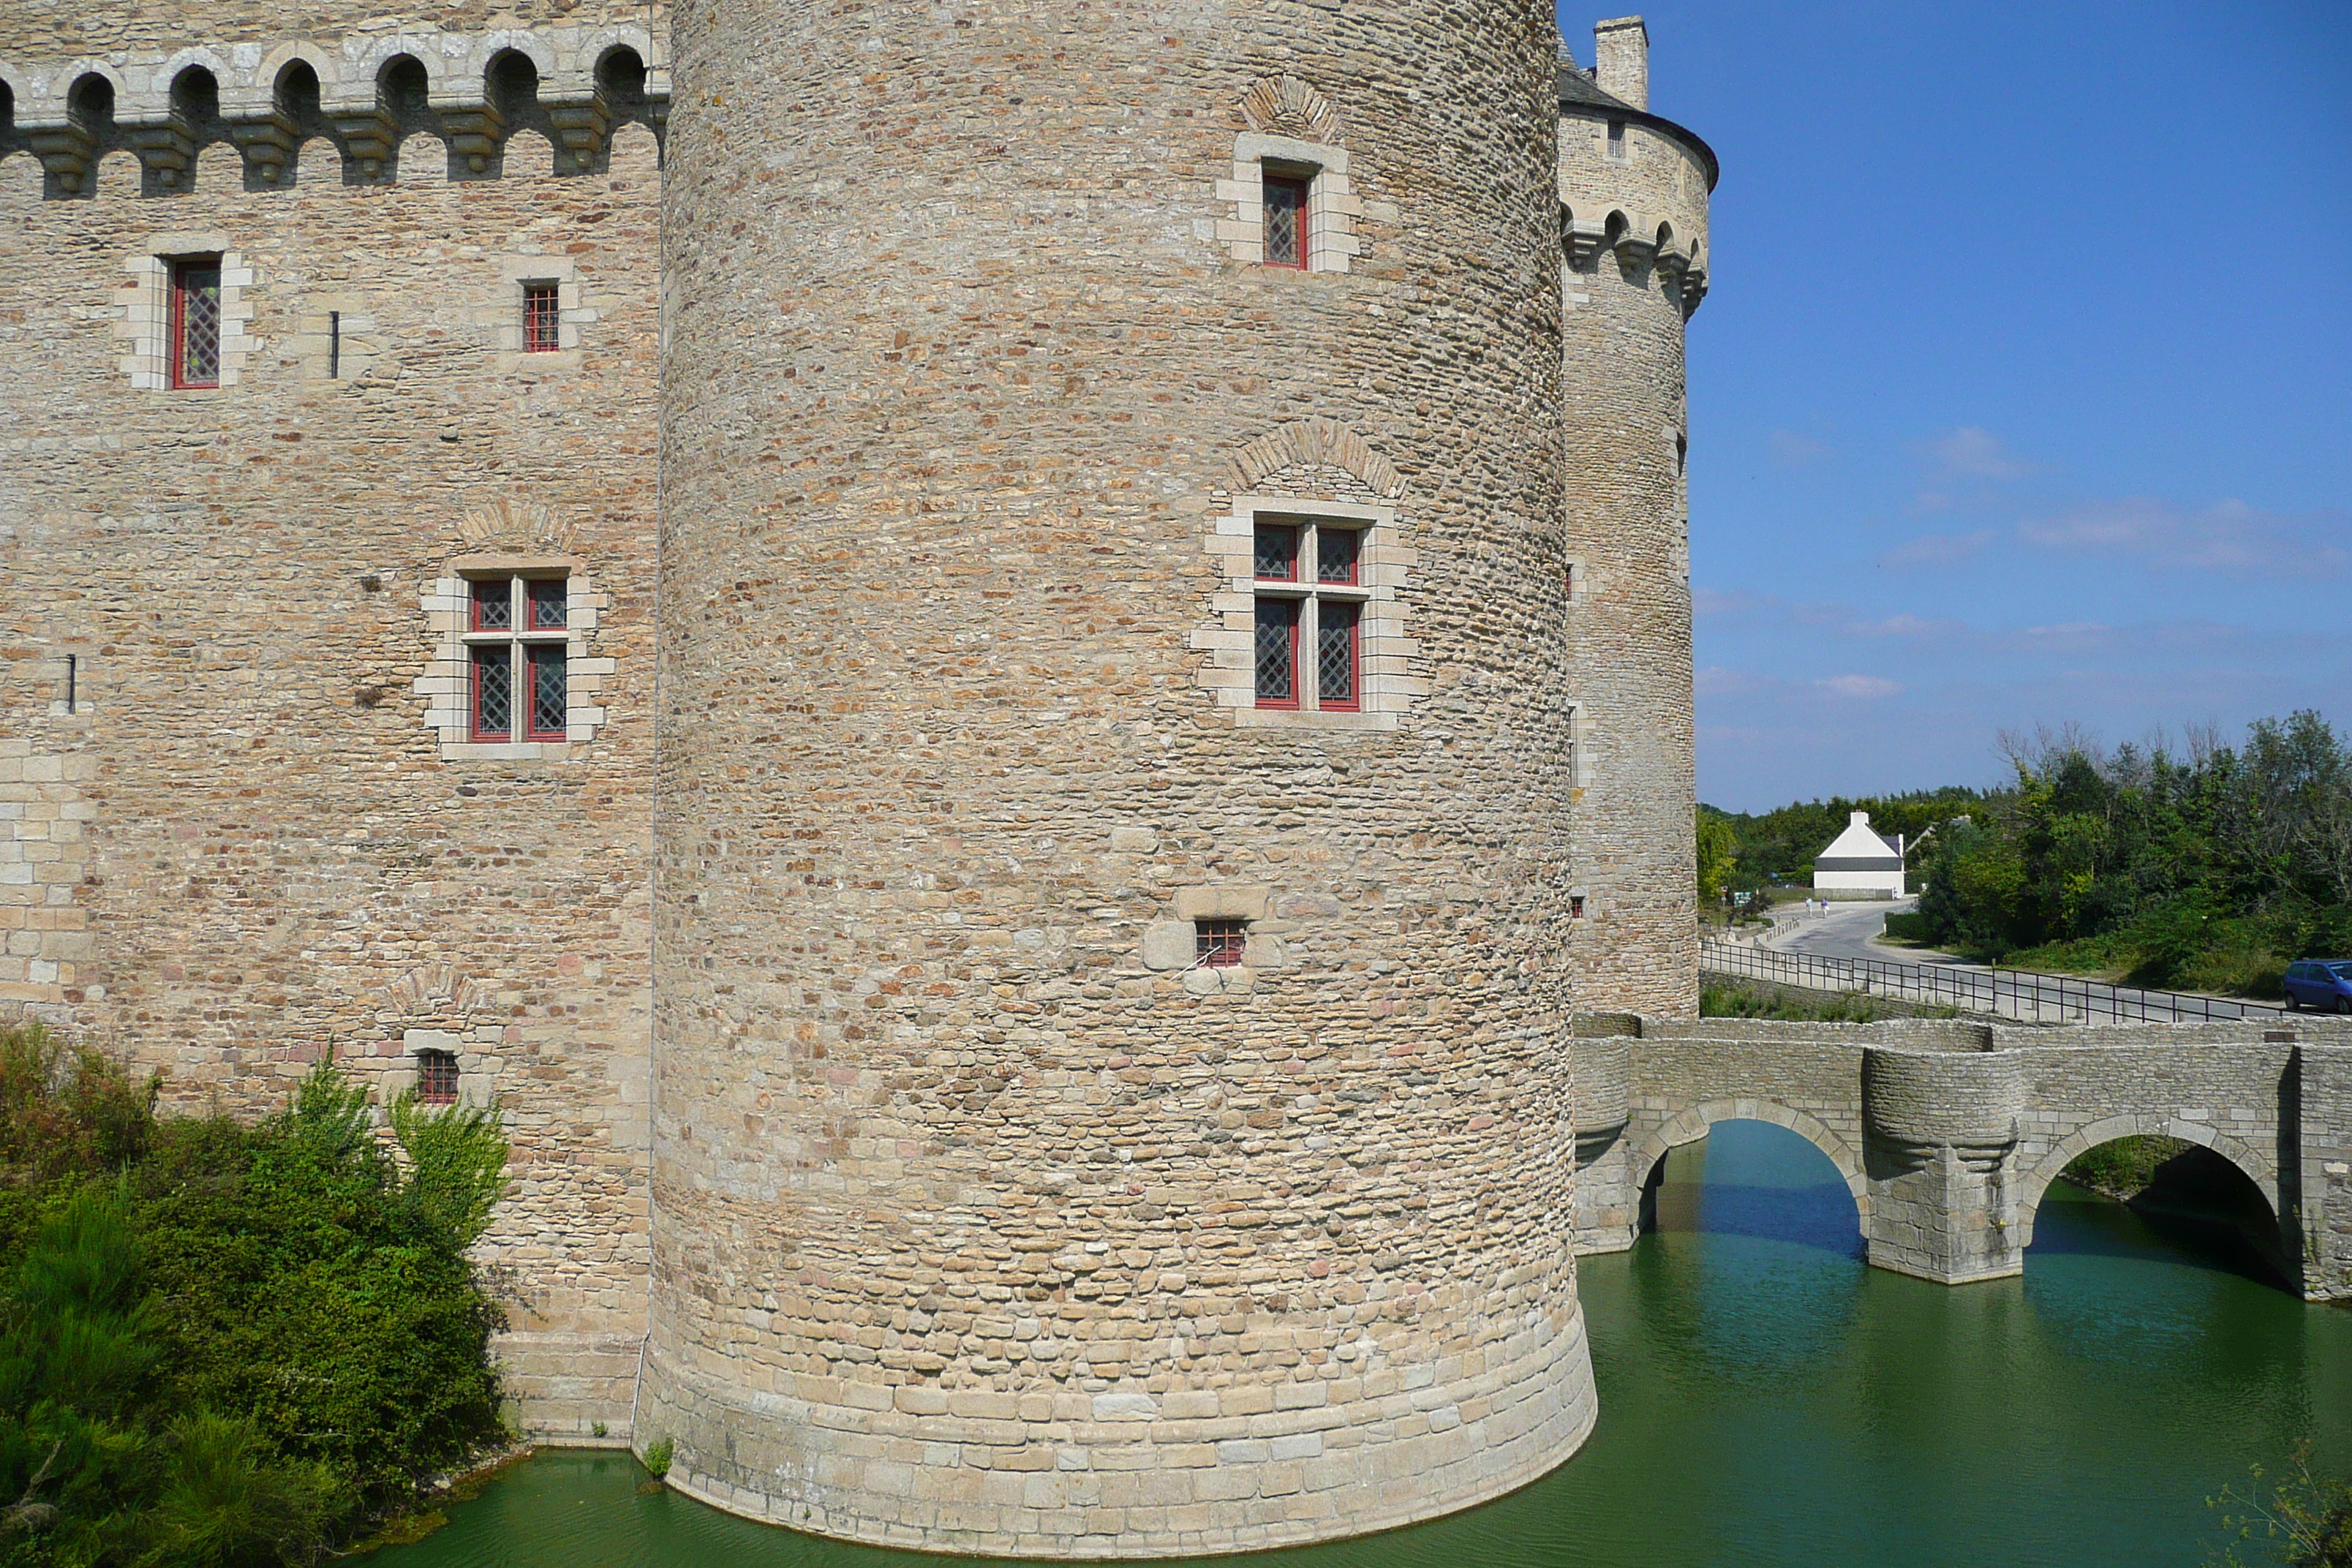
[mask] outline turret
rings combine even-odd
[[[1566,574],[1573,591],[1568,630],[1576,750],[1573,889],[1580,915],[1575,945],[1579,1010],[1678,1017],[1696,1013],[1695,785],[1686,464],[1689,448],[1685,380],[1685,324],[1707,289],[1706,215],[1717,163],[1704,141],[1648,110],[1647,35],[1640,17],[1601,22],[1596,33],[1597,79],[1564,53],[1558,67],[1559,214],[1563,249]]]

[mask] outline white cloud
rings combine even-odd
[[[1816,685],[1840,697],[1857,700],[1875,700],[1899,695],[1905,689],[1901,684],[1885,679],[1858,674],[1848,674],[1816,681]]]
[[[2038,466],[2011,454],[1999,437],[1978,426],[1960,426],[1924,445],[1924,453],[1933,460],[1938,477],[1990,480],[2009,480],[2027,477],[2038,471]]]
[[[1726,591],[1696,586],[1693,592],[1693,610],[1695,616],[1730,614],[1757,606],[1761,602],[1755,595],[1736,591]]]
[[[1995,537],[1992,530],[1980,530],[1967,533],[1953,535],[1922,535],[1879,557],[1879,564],[1894,566],[1952,564],[1969,559],[1982,551]]]
[[[1710,698],[1746,695],[1757,690],[1764,684],[1759,678],[1747,672],[1718,666],[1702,667],[1695,672],[1696,690],[1699,696]]]
[[[2347,525],[2343,517],[2301,516],[2262,511],[2233,499],[2195,512],[2149,497],[2084,503],[2054,516],[2022,525],[2020,533],[2029,543],[2053,550],[2141,560],[2158,566],[2189,570],[2252,573],[2278,570],[2341,573],[2352,563],[2342,542]]]
[[[1768,442],[1770,460],[1776,468],[1793,468],[1810,467],[1826,460],[1833,455],[1827,444],[1812,437],[1790,429],[1780,428],[1770,432]]]

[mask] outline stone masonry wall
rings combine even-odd
[[[1075,1556],[1210,1552],[1349,1534],[1437,1514],[1520,1484],[1572,1453],[1595,1415],[1569,1241],[1562,1126],[1567,802],[1559,439],[1559,244],[1551,181],[1553,22],[1544,5],[1180,0],[1150,7],[686,5],[677,15],[668,263],[654,1321],[637,1439],[676,1438],[675,1481],[754,1517],[930,1549]],[[1219,700],[1230,581],[1217,528],[1244,493],[1288,506],[1394,509],[1395,710],[1283,714]],[[1251,135],[1346,152],[1352,244],[1318,271],[1252,264],[1264,212],[1233,168]],[[1205,970],[1181,952],[1196,918],[1246,922],[1246,963]]]
[[[510,1114],[517,1187],[481,1247],[510,1297],[514,1331],[501,1344],[529,1426],[568,1433],[625,1420],[644,1316],[657,182],[651,135],[629,126],[605,174],[554,179],[545,142],[518,138],[501,179],[453,184],[420,152],[395,184],[352,186],[327,142],[307,142],[285,190],[249,191],[226,144],[204,148],[187,195],[146,197],[130,153],[109,154],[87,200],[43,200],[40,172],[20,153],[0,168],[0,638],[1,996],[162,1067],[171,1097],[255,1113],[279,1104],[292,1078],[327,1051],[387,1094],[410,1081],[420,1046],[456,1050],[469,1096],[500,1096]],[[418,686],[438,651],[424,599],[459,559],[532,563],[592,577],[599,598],[581,668],[607,668],[593,742],[446,755]],[[155,329],[167,256],[223,251],[236,375],[217,390],[164,390]],[[502,352],[519,317],[518,277],[567,278],[575,348],[540,356]],[[329,312],[341,321],[341,377],[330,378]]]
[[[1707,177],[1696,157],[1677,142],[1638,127],[1631,163],[1606,162],[1604,121],[1581,111],[1559,117],[1557,183],[1568,268],[1564,275],[1566,550],[1579,584],[1568,622],[1578,739],[1574,875],[1586,911],[1574,944],[1580,1008],[1689,1018],[1697,1009],[1693,811],[1696,798],[1687,501],[1684,326],[1695,297],[1687,247],[1704,242]],[[1670,216],[1679,241],[1660,251],[1657,225]],[[1637,228],[1607,221],[1629,213],[1647,215]]]

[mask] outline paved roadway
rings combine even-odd
[[[1904,977],[1911,984],[1879,987],[1895,994],[1930,994],[1934,970],[1949,971],[1959,986],[1969,984],[1960,976],[1992,973],[1941,952],[1880,943],[1885,915],[1916,908],[1916,899],[1898,901],[1830,901],[1824,909],[1783,906],[1774,911],[1774,925],[1761,944],[1767,951],[1831,960],[1864,961],[1906,966],[1919,972]],[[2229,1000],[2107,985],[2097,982],[2002,969],[1991,1009],[2000,1016],[2053,1021],[2088,1015],[2095,1020],[2196,1021],[2200,1019],[2273,1016],[2278,1009]],[[1814,983],[1826,986],[1836,982],[1824,976]],[[1975,1005],[1984,1008],[1983,992]]]

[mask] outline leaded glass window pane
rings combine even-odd
[[[534,647],[529,651],[531,678],[530,730],[535,736],[561,736],[568,731],[566,650],[553,647]]]
[[[1304,268],[1307,264],[1308,242],[1308,182],[1300,178],[1267,175],[1263,178],[1265,261],[1269,265]]]
[[[1255,640],[1255,695],[1260,702],[1281,703],[1297,701],[1296,673],[1299,605],[1296,600],[1261,598],[1256,601]]]
[[[173,272],[174,310],[177,325],[174,370],[175,384],[182,386],[215,386],[219,381],[221,329],[220,300],[221,275],[218,264],[181,264]]]
[[[1260,524],[1255,530],[1255,574],[1257,578],[1266,580],[1293,581],[1297,580],[1300,530],[1297,526]]]
[[[1361,534],[1360,531],[1318,524],[1317,578],[1321,583],[1352,584],[1357,582]]]
[[[475,649],[472,661],[474,677],[474,731],[477,738],[493,740],[510,739],[513,726],[513,675],[509,647]]]
[[[562,579],[531,579],[528,584],[530,613],[529,626],[531,630],[562,630],[567,627],[567,583]]]
[[[471,626],[477,630],[509,630],[513,625],[512,588],[510,579],[478,581],[471,584]]]
[[[1357,701],[1357,637],[1360,611],[1359,605],[1326,599],[1318,607],[1318,702],[1324,707],[1353,707]]]

